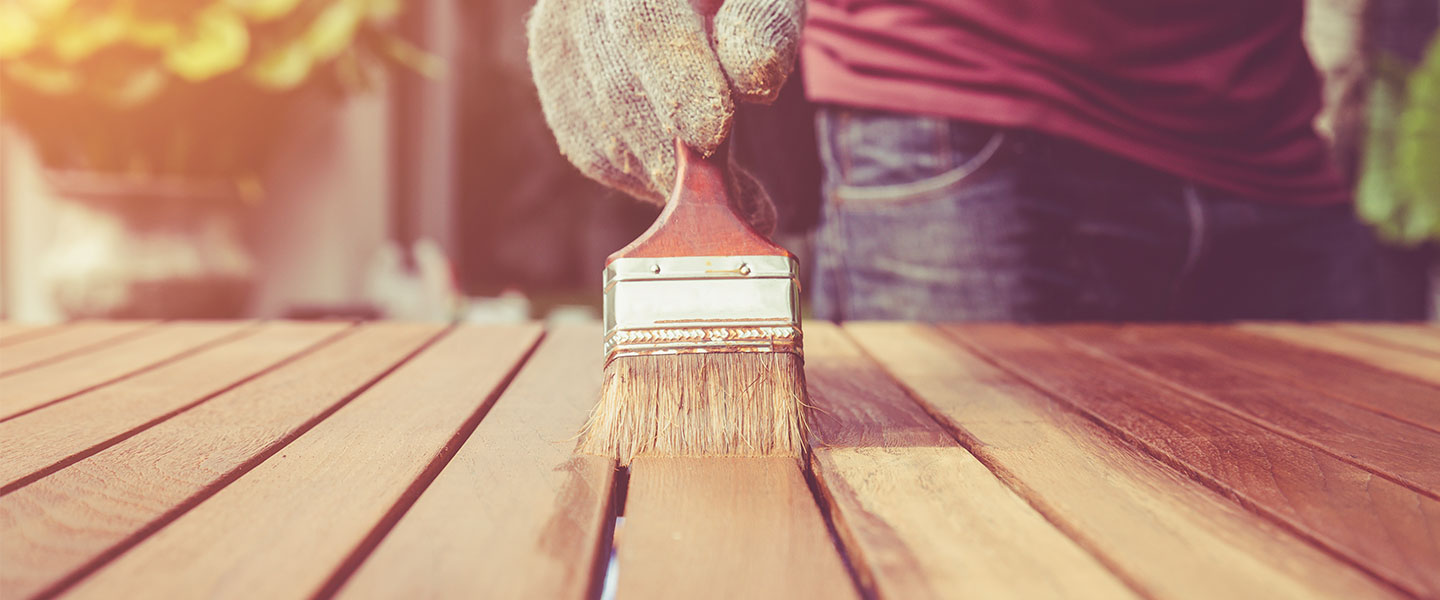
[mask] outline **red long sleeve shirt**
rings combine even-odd
[[[1003,126],[1033,129],[1073,139],[1180,176],[1265,201],[1317,204],[1347,201],[1350,194],[1311,123],[1320,106],[1319,79],[1300,38],[1304,0],[811,0],[802,53],[807,90],[813,101],[908,113],[937,115]]]

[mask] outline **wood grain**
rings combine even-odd
[[[1429,595],[1440,593],[1440,549],[1434,539],[1414,538],[1408,531],[1440,528],[1428,515],[1440,510],[1440,500],[1396,484],[1307,444],[1259,426],[1227,410],[1184,394],[1110,358],[1086,354],[1039,329],[1008,326],[959,326],[946,329],[968,345],[1055,396],[1063,398],[1122,437],[1251,508],[1412,594]],[[1356,451],[1416,479],[1431,481],[1439,474],[1425,447],[1440,448],[1433,438],[1408,437],[1424,431],[1351,406],[1355,422],[1348,429],[1342,419],[1346,412],[1326,413],[1324,401],[1307,404],[1304,398],[1247,393],[1266,382],[1248,373],[1225,373],[1215,360],[1182,355],[1167,362],[1166,337],[1148,337],[1135,358],[1175,376],[1179,371],[1191,385],[1217,387],[1227,406],[1344,446],[1341,452]],[[1402,530],[1387,529],[1379,511],[1389,509],[1372,499],[1379,494],[1404,498],[1412,508],[1394,514]],[[1085,340],[1102,338],[1104,327],[1065,328]],[[1326,426],[1337,426],[1353,435],[1325,433]],[[1127,326],[1136,336],[1153,329]],[[1106,346],[1111,349],[1128,343],[1124,339]],[[1386,431],[1394,434],[1398,440],[1385,440]],[[1406,457],[1406,449],[1420,454]]]
[[[12,345],[21,341],[29,341],[45,335],[59,332],[64,329],[64,324],[34,324],[0,321],[0,347]],[[3,361],[0,361],[0,368],[3,368]]]
[[[575,453],[575,436],[599,393],[602,356],[594,347],[602,332],[597,324],[553,329],[452,460],[340,590],[340,598],[587,598],[598,581],[593,568],[611,554],[606,533],[614,517],[611,504],[615,465],[612,459]]]
[[[623,531],[617,534],[619,575],[616,597],[631,599],[670,598],[704,599],[823,598],[830,599],[859,598],[795,458],[681,458],[637,456],[632,464]]]
[[[806,372],[814,411],[812,457],[815,474],[841,538],[866,588],[886,598],[1135,598],[1139,597],[1095,558],[1052,525],[960,445],[832,324],[814,322],[806,324]]]
[[[167,325],[147,334],[106,346],[98,350],[66,358],[22,371],[0,379],[0,421],[36,408],[122,379],[159,366],[209,345],[232,340],[252,329],[253,325],[245,323],[194,322]]]
[[[1440,358],[1440,329],[1431,324],[1411,323],[1402,324],[1384,323],[1340,323],[1333,326],[1354,335],[1425,353],[1436,358]]]
[[[1322,450],[1335,457],[1440,499],[1440,462],[1432,457],[1440,448],[1440,433],[1370,411],[1281,381],[1258,376],[1221,360],[1214,353],[1144,326],[1068,326],[1052,330],[1073,342],[1066,351],[1076,356],[1070,364],[1089,369],[1093,363],[1075,354],[1087,351],[1123,361],[1168,387],[1227,411],[1261,427]],[[1135,381],[1137,395],[1142,401],[1173,406],[1187,402],[1169,403],[1170,391],[1151,391],[1152,386],[1126,375],[1117,384]],[[1214,424],[1211,412],[1192,415],[1203,422]],[[1253,427],[1239,426],[1239,435],[1248,436]],[[1097,367],[1107,373],[1115,370],[1109,365]]]
[[[297,598],[313,596],[378,527],[402,513],[493,400],[498,389],[538,338],[538,326],[459,327],[244,475],[72,588],[68,595],[78,598],[152,597]]]
[[[1298,386],[1440,432],[1440,387],[1393,374],[1348,358],[1232,329],[1203,326],[1164,326],[1163,334],[1184,338],[1186,342],[1203,346],[1213,351],[1223,360],[1258,374],[1278,378]]]
[[[1402,346],[1388,344],[1344,330],[1320,326],[1277,323],[1248,323],[1240,326],[1245,331],[1346,357],[1375,367],[1435,384],[1440,385],[1440,356],[1434,356]]]
[[[0,345],[0,377],[22,371],[27,368],[100,348],[138,334],[155,325],[154,321],[96,321],[57,326],[56,332],[36,338],[23,337]]]
[[[936,330],[914,324],[848,324],[845,330],[961,437],[970,451],[1050,520],[1147,597],[1184,598],[1256,597],[1275,598],[1328,598],[1393,597],[1399,593],[1351,566],[1336,559],[1118,439],[1084,416],[957,345]]]
[[[0,562],[0,588],[17,598],[62,588],[202,500],[302,432],[357,391],[387,371],[440,331],[436,325],[371,324],[51,475],[0,498],[0,548],[8,559]],[[332,326],[306,326],[317,333]],[[293,324],[280,329],[293,332]]]
[[[0,464],[0,491],[8,492],[16,482],[75,455],[172,414],[240,382],[344,330],[345,324],[286,323],[261,326],[255,333],[229,343],[205,349],[158,368],[7,421],[0,422],[0,454],[8,458]]]

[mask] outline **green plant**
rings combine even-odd
[[[434,69],[433,60],[387,32],[383,25],[398,13],[400,0],[0,0],[0,116],[32,138],[47,166],[146,176],[250,177],[258,171],[280,132],[285,113],[303,99],[338,95],[365,86],[367,65],[381,60],[402,62],[423,70]]]
[[[1405,245],[1413,245],[1440,239],[1440,36],[1436,36],[1420,66],[1413,69],[1392,57],[1382,57],[1377,66],[1377,79],[1369,100],[1369,128],[1357,196],[1358,211],[1388,240]]]

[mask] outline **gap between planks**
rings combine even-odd
[[[970,352],[932,328],[905,324],[846,324],[846,331],[962,441],[987,467],[1054,524],[1148,597],[1187,598],[1242,597],[1303,598],[1397,597],[1399,591],[1244,508],[1128,444],[1071,407]]]

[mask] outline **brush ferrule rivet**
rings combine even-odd
[[[653,274],[660,274],[661,270],[661,266],[658,264],[653,264],[650,269]]]
[[[751,274],[751,270],[748,264],[742,262],[738,268],[739,274],[743,276],[747,276]]]

